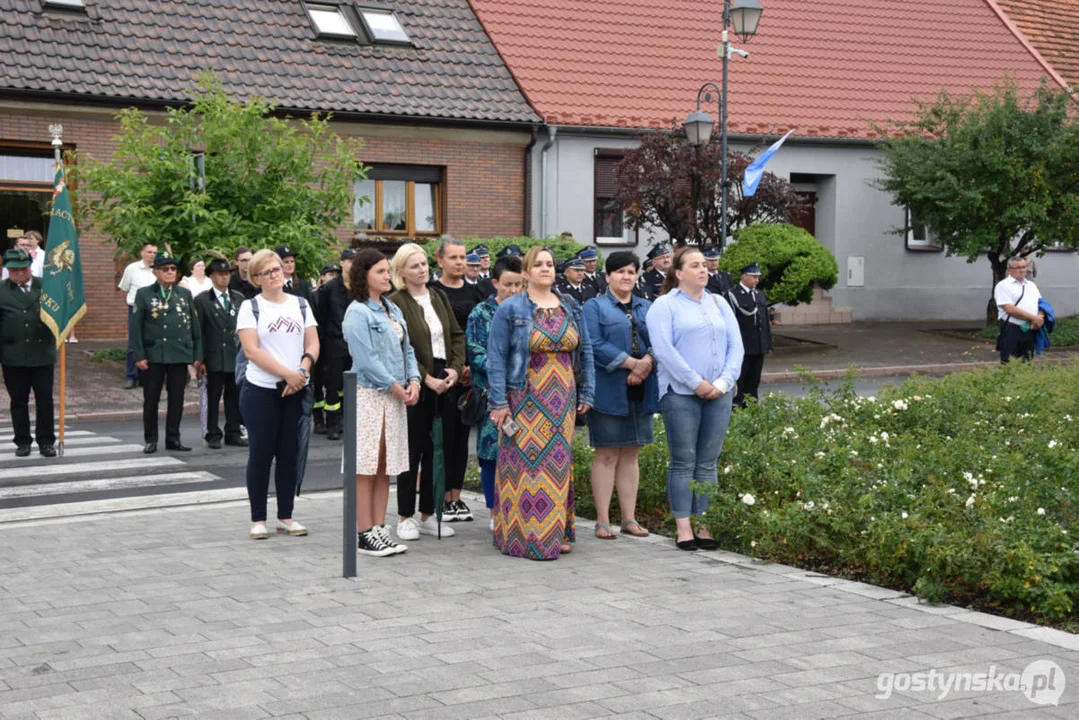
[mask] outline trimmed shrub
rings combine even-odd
[[[838,278],[838,266],[832,254],[804,229],[789,224],[769,224],[757,223],[734,232],[736,241],[728,246],[720,260],[720,267],[737,279],[742,268],[755,262],[760,264],[762,273],[761,286],[771,303],[797,304],[811,301],[814,284],[826,290],[834,286]]]

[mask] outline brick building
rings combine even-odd
[[[43,231],[51,190],[50,124],[62,123],[64,146],[105,159],[115,153],[116,114],[122,107],[139,106],[154,119],[167,107],[184,103],[199,70],[212,70],[232,96],[242,99],[258,94],[274,102],[279,113],[299,117],[314,112],[333,112],[336,133],[364,138],[361,160],[370,167],[369,179],[356,184],[355,193],[373,201],[354,208],[353,224],[337,229],[343,243],[360,231],[373,236],[479,236],[518,235],[527,232],[527,159],[538,120],[465,0],[396,0],[393,4],[326,1],[195,0],[163,4],[145,0],[0,0],[0,14],[6,22],[0,44],[0,207],[1,243],[32,228]],[[123,338],[127,332],[123,297],[115,288],[124,263],[113,258],[115,248],[108,238],[91,231],[81,233],[88,314],[77,330],[82,339]]]

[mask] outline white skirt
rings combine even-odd
[[[387,476],[395,476],[409,469],[409,451],[407,429],[407,409],[403,402],[396,400],[387,392],[382,392],[357,385],[356,408],[356,444],[356,474],[375,475],[378,469],[381,440],[384,432],[386,463],[385,472]]]

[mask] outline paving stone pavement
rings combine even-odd
[[[900,593],[752,561],[739,555],[679,552],[666,539],[599,541],[582,522],[575,552],[549,564],[506,558],[491,547],[485,512],[448,540],[421,539],[404,555],[383,559],[359,558],[358,578],[341,579],[340,493],[300,497],[295,515],[312,529],[309,537],[248,541],[247,508],[241,503],[0,527],[0,718],[280,718],[509,719],[554,718],[792,718],[1079,718],[1079,646],[1074,637],[950,607],[924,608]],[[1020,673],[1036,659],[1057,663],[1052,687],[1069,682],[1057,705],[1037,705],[1019,690],[915,692],[904,673]]]

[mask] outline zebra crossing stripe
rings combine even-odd
[[[76,463],[65,463],[51,462],[31,466],[0,469],[0,480],[13,479],[35,479],[48,476],[109,472],[120,473],[127,470],[154,469],[187,465],[183,461],[169,456],[164,456]]]
[[[84,480],[19,486],[0,488],[0,501],[32,497],[39,497],[79,493],[125,490],[181,484],[210,482],[220,479],[215,474],[201,471],[140,475],[110,479]]]
[[[247,488],[228,488],[217,490],[173,493],[103,500],[13,508],[0,510],[0,525],[28,521],[58,518],[71,518],[79,516],[139,510],[160,510],[212,503],[221,503],[247,500]],[[236,531],[237,537],[246,538],[248,524],[244,521],[238,524]]]
[[[78,458],[102,455],[142,452],[143,446],[135,444],[124,444],[84,447],[77,447],[69,451],[67,449],[67,443],[65,443],[65,459],[71,457]],[[27,462],[26,458],[16,458],[13,451],[8,451],[0,454],[0,463],[16,461]]]

